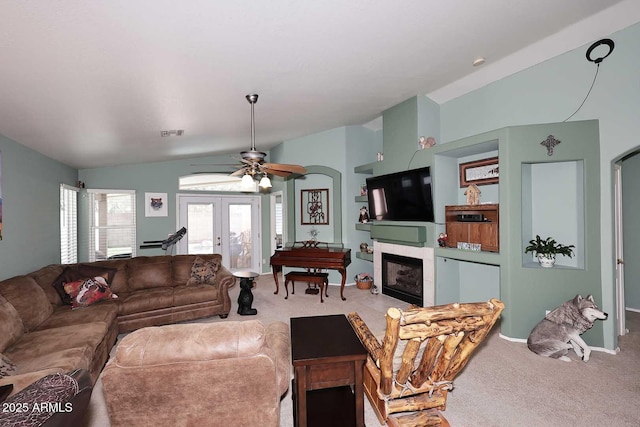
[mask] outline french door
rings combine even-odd
[[[185,254],[205,254],[218,253],[222,255],[223,265],[232,271],[242,270],[261,271],[260,254],[260,198],[255,196],[237,196],[231,197],[206,195],[178,194],[178,228],[184,227],[188,230],[186,236],[178,244],[178,253]]]

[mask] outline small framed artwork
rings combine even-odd
[[[167,193],[145,193],[145,217],[168,217]]]
[[[499,182],[499,168],[498,157],[494,157],[481,160],[462,163],[459,165],[460,181],[460,187],[462,188],[467,187],[472,184],[481,185],[495,184]]]
[[[305,225],[314,224],[319,224],[324,225],[329,224],[329,189],[308,189],[306,190],[301,190],[301,224]]]

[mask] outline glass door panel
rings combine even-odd
[[[216,236],[214,233],[214,203],[188,203],[186,207],[187,211],[187,223],[186,227],[188,231],[186,236],[187,240],[189,254],[209,254],[216,253],[216,249],[220,249],[220,245],[215,245]]]
[[[229,238],[228,245],[230,249],[230,268],[235,269],[252,268],[252,219],[251,204],[230,204],[228,205],[229,221]]]
[[[260,217],[259,213],[260,203],[259,197],[225,197],[206,195],[188,195],[178,194],[178,200],[179,210],[178,227],[187,227],[187,234],[179,243],[179,254],[200,254],[221,253],[223,265],[232,271],[242,270],[261,271],[260,254]]]

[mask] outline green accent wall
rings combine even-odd
[[[3,225],[2,234],[3,238],[0,242],[0,280],[33,271],[46,265],[60,262],[60,213],[59,187],[61,183],[75,185],[77,181],[78,171],[74,169],[34,151],[0,134],[0,150],[2,157],[1,169],[2,173],[1,187]]]
[[[592,119],[599,120],[599,186],[586,188],[587,203],[597,203],[601,249],[599,258],[600,270],[598,280],[600,289],[598,303],[610,315],[608,320],[601,323],[602,331],[590,332],[589,337],[593,337],[594,332],[601,335],[596,342],[604,342],[606,349],[614,349],[618,346],[615,313],[615,285],[613,163],[639,146],[640,124],[637,113],[640,109],[637,72],[640,68],[640,24],[636,24],[608,36],[615,42],[615,51],[601,63],[596,82],[588,98],[582,107],[570,120],[574,121]],[[585,53],[590,44],[586,45],[442,104],[440,109],[442,138],[446,142],[508,126],[541,123],[562,122],[575,112],[587,93],[595,75],[595,65],[585,60]],[[636,277],[626,281],[627,286],[640,287],[640,278]],[[583,291],[591,289],[590,284]]]
[[[136,232],[137,248],[143,241],[160,240],[177,230],[177,217],[176,196],[178,192],[178,178],[192,173],[203,168],[196,169],[190,164],[232,163],[230,155],[204,157],[195,159],[183,159],[174,161],[85,169],[79,170],[79,179],[85,183],[86,188],[97,189],[123,189],[136,191],[136,218],[137,228]],[[168,217],[145,217],[144,200],[145,192],[162,193],[167,193],[168,211]],[[82,261],[86,261],[87,248],[88,212],[88,206],[86,192],[82,192],[79,202],[80,217],[79,232],[79,252]],[[269,230],[269,223],[264,221],[269,218],[269,200],[268,193],[260,193],[263,215],[263,229]],[[137,249],[137,255],[151,256],[164,254],[163,249]],[[236,194],[246,195],[248,193],[221,193],[228,196]],[[193,191],[184,191],[180,193],[197,193]]]

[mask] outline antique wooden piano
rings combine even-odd
[[[276,289],[274,294],[277,294],[279,290],[278,273],[282,272],[283,267],[298,267],[308,269],[331,269],[339,271],[342,277],[340,295],[342,300],[346,300],[343,294],[346,278],[346,268],[351,262],[351,250],[347,249],[330,247],[328,243],[312,241],[306,241],[302,242],[295,242],[290,246],[283,249],[276,250],[270,259],[270,264],[272,268]]]

